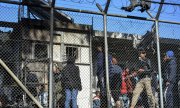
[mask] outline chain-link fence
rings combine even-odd
[[[80,108],[96,108],[116,107],[128,108],[132,106],[148,108],[149,106],[156,107],[171,105],[174,108],[178,108],[180,96],[179,89],[179,57],[180,43],[179,30],[180,25],[160,22],[142,20],[118,17],[107,16],[107,47],[105,47],[104,27],[103,16],[99,15],[76,12],[53,10],[54,16],[53,18],[50,8],[29,6],[13,5],[3,3],[0,6],[1,19],[0,17],[0,53],[1,57],[0,92],[0,105],[3,107],[9,106],[14,107],[40,107],[61,108],[70,106],[75,108],[76,104]],[[52,89],[52,100],[49,95]],[[105,56],[106,49],[109,56]],[[50,81],[51,74],[54,75]],[[51,17],[54,23],[50,22]],[[49,103],[53,103],[52,107]],[[54,62],[51,64],[51,59]],[[108,69],[108,76],[106,73]],[[110,92],[107,92],[109,88]],[[50,85],[52,80],[52,85]],[[110,95],[110,100],[108,99]],[[52,36],[53,40],[51,41]]]

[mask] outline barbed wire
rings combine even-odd
[[[93,5],[93,6],[90,7],[96,6],[95,5],[96,3],[100,3],[95,0],[92,1],[92,2],[88,0],[82,0],[85,2],[81,2],[81,0],[76,1],[78,0],[65,0],[63,1],[69,2],[81,4],[89,4],[89,3]],[[115,5],[114,0],[112,0],[110,6],[110,8],[120,9],[122,6],[127,6],[128,2],[127,0],[125,1],[123,1],[121,0],[121,5],[117,5],[119,6]],[[174,2],[177,2],[177,0],[175,1],[170,0],[170,2],[166,2],[162,4],[170,5],[175,4],[173,5],[178,5],[178,4]],[[173,6],[174,7],[173,11],[173,12],[177,12],[175,11],[174,10],[177,10],[177,6]],[[151,2],[156,4],[161,2],[156,2],[153,1]],[[102,2],[101,5],[102,6],[104,6],[105,4],[102,5]],[[58,2],[57,4],[59,4]],[[171,11],[170,13],[172,13]]]
[[[74,4],[71,3],[73,3],[81,5],[80,7],[82,7],[82,8],[91,10],[94,9],[92,10],[97,10],[97,7],[94,5],[97,3],[97,0],[91,0],[93,1],[89,0],[61,0],[65,2],[63,3],[61,3],[57,2],[56,5],[60,5],[74,7]],[[180,7],[178,6],[166,5],[165,7],[164,5],[163,11],[162,9],[161,16],[163,16],[165,18],[171,18],[176,20],[179,18],[174,18],[179,16],[175,13],[179,10],[180,10]],[[117,3],[113,3],[116,1],[112,0],[110,6],[109,11],[117,13],[122,12],[124,11],[120,9],[122,5],[123,6],[128,5],[129,1],[128,3],[128,0],[126,0],[122,2],[122,0],[119,1],[117,5]],[[5,8],[16,9],[18,8],[14,5],[10,5],[8,4],[4,5],[0,4],[0,6],[6,6]],[[155,6],[151,8],[150,11],[151,12],[155,14],[156,12],[157,14],[157,6]],[[129,14],[136,14],[140,12],[137,10],[135,10],[131,13]],[[177,2],[177,0],[173,1],[175,0],[169,0],[169,2],[173,2],[171,3]],[[102,1],[98,1],[100,4],[101,2],[101,6],[103,6],[104,5]],[[169,6],[172,9],[170,10],[169,11]],[[87,6],[87,5],[91,3],[91,5]],[[168,8],[164,8],[166,7],[168,6]],[[156,5],[158,5],[157,3]],[[142,13],[141,15],[143,15]],[[169,16],[166,16],[167,15]]]

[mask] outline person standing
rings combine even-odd
[[[164,59],[166,63],[164,71],[165,71],[165,85],[167,89],[165,99],[166,104],[166,108],[173,108],[173,98],[174,100],[173,95],[173,90],[176,80],[176,76],[177,66],[176,59],[174,55],[174,52],[170,50],[168,51],[167,51]]]
[[[119,108],[121,107],[121,103],[120,98],[119,100],[120,95],[121,81],[122,83],[121,79],[121,75],[123,70],[122,69],[118,64],[117,56],[116,55],[112,55],[112,64],[111,69],[109,73],[109,77],[110,85],[111,95],[115,103],[115,108]]]
[[[137,65],[137,69],[136,69],[138,72],[137,77],[138,75],[139,82],[137,83],[133,92],[132,102],[131,103],[131,107],[129,108],[134,108],[136,106],[138,99],[140,95],[143,91],[144,90],[146,90],[147,96],[150,103],[149,102],[149,107],[151,108],[155,108],[155,99],[152,91],[151,80],[151,74],[152,72],[150,59],[146,58],[146,52],[144,48],[139,48],[138,51],[139,49],[138,53],[139,51],[139,59]]]
[[[100,107],[102,108],[106,108],[108,107],[107,96],[106,79],[105,64],[105,56],[104,51],[101,45],[97,46],[97,77],[98,79],[97,88],[100,88],[100,93],[101,103]],[[109,53],[108,58],[109,74],[110,74],[111,70],[112,66],[112,57]],[[110,76],[111,76],[111,75],[108,75]]]
[[[80,74],[79,67],[75,65],[75,58],[73,57],[69,57],[67,61],[67,65],[63,68],[62,73],[62,80],[63,86],[65,90],[65,108],[70,108],[70,104],[72,100],[72,108],[77,108],[77,99],[78,91],[81,91],[82,89]]]

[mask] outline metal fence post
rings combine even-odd
[[[160,51],[160,47],[159,43],[160,45],[159,40],[159,29],[158,31],[159,27],[158,24],[158,20],[155,20],[156,36],[157,46],[157,53],[158,65],[159,79],[160,95],[160,100],[161,108],[165,108],[164,107],[163,103],[164,104],[163,100],[163,96],[162,83],[162,77],[161,66],[161,62]]]
[[[93,95],[92,90],[93,76],[93,62],[92,57],[93,59],[92,52],[92,39],[93,25],[90,30],[91,30],[89,34],[90,40],[89,38],[90,47],[88,48],[90,48],[89,52],[90,64],[90,108],[93,108]],[[93,24],[93,17],[92,19],[92,26]]]
[[[105,47],[104,45],[105,49],[104,52],[105,50],[105,69],[106,75],[105,73],[106,77],[106,84],[107,96],[108,108],[110,108],[110,99],[111,101],[110,95],[109,80],[109,70],[108,55],[108,49],[107,34],[107,14],[103,14],[104,28],[104,43]]]
[[[54,25],[53,21],[54,17],[54,8],[51,4],[50,15],[50,36],[49,51],[49,55],[50,61],[49,65],[50,69],[49,67],[50,70],[49,71],[49,108],[53,108],[53,33]],[[52,3],[52,0],[50,0],[50,3]]]
[[[107,34],[107,12],[110,4],[110,0],[108,0],[106,6],[104,10],[102,8],[99,4],[96,4],[96,5],[101,12],[103,16],[103,23],[104,29],[103,27],[104,33],[104,46],[105,60],[105,73],[106,79],[105,82],[106,80],[106,84],[107,98],[107,102],[108,108],[110,108],[110,103],[111,99],[110,94],[109,79],[109,64],[108,59],[109,61],[108,56],[108,49]]]

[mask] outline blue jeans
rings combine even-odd
[[[122,100],[123,104],[123,108],[129,108],[129,104],[130,104],[129,98],[127,94],[123,94],[120,96],[120,100]]]
[[[78,89],[71,89],[73,90],[69,89],[66,89],[65,91],[66,95],[65,104],[65,108],[70,108],[70,104],[72,100],[72,108],[77,108],[77,101]]]
[[[101,99],[97,99],[93,100],[93,108],[100,108],[100,103],[101,105],[100,100]]]

